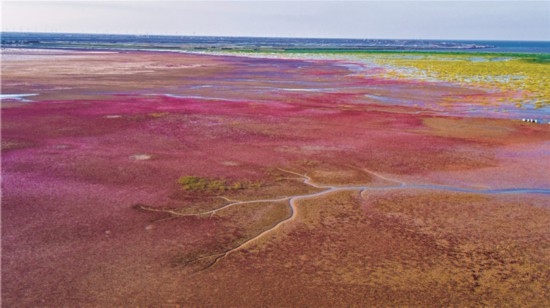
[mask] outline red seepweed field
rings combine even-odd
[[[364,67],[363,75],[353,71],[344,60],[277,59],[154,52],[101,52],[5,49],[2,53],[2,93],[34,95],[2,100],[2,303],[7,306],[375,306],[400,305],[425,306],[548,306],[550,290],[550,209],[549,205],[550,125],[536,125],[482,112],[468,114],[433,107],[448,98],[499,96],[491,91],[440,82],[380,77],[368,73],[383,67]]]

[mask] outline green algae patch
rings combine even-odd
[[[184,176],[178,179],[178,183],[181,185],[184,190],[193,191],[223,191],[240,190],[250,188],[258,188],[262,185],[258,182],[254,182],[246,180],[244,181],[232,181],[227,179],[221,178],[209,178],[194,176]]]
[[[531,105],[536,109],[548,106],[550,102],[550,90],[547,86],[550,81],[550,65],[547,66],[548,56],[533,54],[487,54],[483,55],[461,54],[438,54],[434,53],[414,56],[406,56],[397,54],[389,55],[366,55],[357,57],[372,61],[379,65],[388,68],[382,77],[392,79],[396,78],[430,80],[436,80],[468,86],[479,87],[493,90],[497,93],[502,93],[501,103],[506,103],[521,108],[524,104]],[[463,97],[448,97],[444,99],[448,102],[460,103],[464,101]],[[487,99],[481,98],[482,102]]]

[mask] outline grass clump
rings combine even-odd
[[[179,178],[178,182],[184,190],[193,191],[209,191],[213,192],[218,191],[223,191],[240,190],[250,188],[256,188],[260,187],[260,182],[242,181],[232,181],[227,179],[221,178],[209,178],[193,176],[184,176]]]

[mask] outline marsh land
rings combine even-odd
[[[376,306],[399,305],[424,306],[549,306],[550,290],[550,124],[549,61],[545,55],[382,52],[310,52],[221,51],[201,53],[113,50],[12,49],[2,50],[2,304],[15,307],[50,306]]]

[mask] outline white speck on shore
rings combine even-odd
[[[134,154],[136,155],[131,155],[130,158],[132,160],[147,160],[151,159],[152,156],[148,154]]]
[[[226,166],[239,166],[240,164],[238,162],[230,161],[223,161],[222,164]]]

